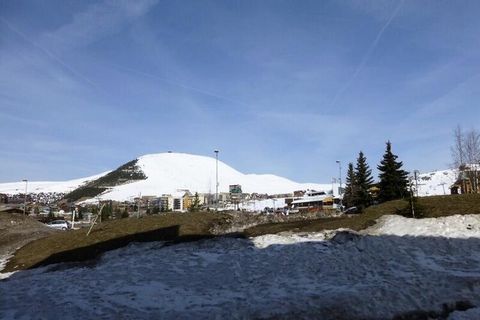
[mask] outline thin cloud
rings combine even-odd
[[[363,57],[360,63],[355,70],[355,71],[351,77],[341,89],[337,93],[331,103],[329,107],[333,108],[338,100],[345,92],[351,85],[359,74],[363,69],[382,37],[384,33],[389,26],[393,20],[398,14],[403,5],[403,0],[399,2],[399,5],[395,9],[389,18],[383,26],[378,33],[376,37]]]
[[[69,50],[80,47],[84,47],[92,43],[101,38],[121,31],[123,25],[144,15],[157,4],[157,0],[145,0],[133,1],[123,0],[121,1],[106,1],[88,6],[85,10],[74,15],[71,23],[66,24],[55,30],[44,34],[41,39],[42,43],[47,43],[50,47],[54,48],[58,51]]]
[[[227,97],[202,89],[195,87],[189,86],[174,80],[168,79],[154,74],[141,71],[133,69],[118,65],[112,65],[119,69],[132,73],[134,73],[146,77],[153,78],[160,81],[191,91],[196,92],[208,96],[221,100],[223,100],[235,104],[250,107],[247,103],[231,99]]]
[[[91,86],[96,87],[96,84],[92,81],[77,71],[57,56],[47,49],[33,41],[22,32],[15,27],[8,21],[4,18],[0,16],[0,21],[5,25],[13,32],[18,36],[28,43],[59,64],[64,68],[77,77],[91,85]]]

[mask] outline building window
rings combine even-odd
[[[181,199],[174,199],[174,210],[181,210]]]

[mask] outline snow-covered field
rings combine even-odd
[[[480,307],[480,217],[472,215],[433,219],[414,220],[393,216],[383,217],[377,225],[362,234],[329,231],[320,233],[267,235],[250,239],[223,238],[173,245],[161,243],[135,244],[106,254],[93,266],[71,266],[57,265],[16,273],[6,280],[0,281],[0,319],[56,318],[69,319],[143,319],[148,318],[181,319],[236,319],[276,317],[286,318],[353,319],[385,319],[413,310],[442,310],[442,303],[452,304],[458,301],[466,301]],[[450,319],[480,319],[480,308],[450,314]]]

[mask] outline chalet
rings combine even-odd
[[[331,195],[327,195],[324,191],[320,191],[308,190],[304,196],[299,198],[296,198],[289,204],[292,210],[291,212],[308,212],[331,211],[335,211],[340,208],[340,199],[336,198]]]
[[[463,194],[476,193],[480,193],[480,173],[476,169],[472,170],[466,169],[468,170],[460,171],[460,172],[458,177],[454,184],[450,186],[450,190],[451,194]]]

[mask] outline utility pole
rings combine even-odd
[[[413,184],[410,176],[409,187],[410,199],[411,213],[413,218],[415,218],[415,213],[414,200],[413,187],[412,189]]]
[[[24,216],[26,215],[26,211],[27,197],[27,193],[28,181],[29,180],[25,179],[21,181],[25,182],[25,190],[24,203],[23,214]]]
[[[418,191],[419,193],[418,186],[418,176],[420,172],[418,170],[414,170],[415,187],[416,192],[416,196],[418,199]]]
[[[141,218],[140,217],[140,211],[141,197],[141,193],[139,193],[138,203],[137,208],[137,219]]]
[[[342,169],[341,162],[340,160],[336,160],[336,162],[339,166],[339,193],[338,191],[339,195],[339,201],[340,209],[343,213],[343,206],[342,189]]]
[[[219,202],[218,191],[219,184],[218,181],[218,156],[219,150],[214,150],[216,158],[216,188],[215,205],[216,211],[218,211],[218,200]]]

